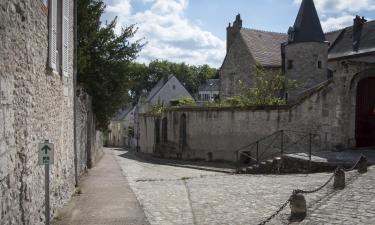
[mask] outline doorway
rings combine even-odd
[[[183,114],[180,119],[180,136],[179,140],[181,152],[183,152],[185,147],[186,147],[187,143],[187,139],[186,126],[186,116],[187,115]]]
[[[371,77],[360,80],[357,87],[356,106],[356,131],[355,129],[356,137],[356,143],[357,147],[370,147],[375,146],[375,77]]]

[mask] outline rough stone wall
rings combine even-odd
[[[324,150],[331,150],[355,147],[355,112],[356,90],[357,85],[360,80],[370,76],[375,77],[375,68],[374,64],[341,60],[332,62],[329,65],[337,71],[330,82],[310,93],[306,93],[303,99],[299,104],[289,107],[263,109],[259,108],[250,109],[190,108],[169,110],[164,113],[161,118],[167,117],[168,123],[168,146],[175,149],[171,152],[169,148],[164,148],[165,156],[178,157],[178,154],[185,158],[208,159],[208,153],[212,153],[213,160],[222,160],[235,161],[234,151],[258,140],[279,130],[289,130],[310,132],[320,134],[319,141]],[[154,127],[155,119],[151,117],[141,118],[141,132],[140,143],[144,146],[141,150],[149,153],[155,148],[154,133]],[[180,127],[182,115],[186,115],[187,123],[187,148],[181,149]]]
[[[318,84],[327,80],[327,69],[328,47],[328,43],[310,42],[305,42],[301,43],[297,43],[289,44],[285,46],[285,74],[286,78],[292,80],[296,80],[298,84],[298,88],[289,89],[287,90],[288,94],[288,99],[292,101],[296,99],[301,93],[310,88]],[[293,67],[288,69],[288,63],[289,59],[293,61]],[[318,61],[322,62],[321,63],[321,68],[318,68]]]
[[[103,147],[103,136],[101,132],[96,130],[95,123],[95,119],[92,107],[92,99],[82,88],[78,88],[77,95],[76,121],[77,142],[78,170],[79,174],[81,174],[88,168],[92,167],[98,160],[102,156],[103,152],[102,145]]]
[[[139,134],[140,136],[138,146],[139,144],[139,150],[142,152],[151,154],[154,153],[156,147],[155,144],[156,143],[155,138],[155,120],[159,117],[149,116],[143,114],[139,116],[139,129],[140,133]]]
[[[46,139],[54,143],[55,148],[54,163],[50,168],[51,214],[55,214],[57,209],[70,199],[74,191],[74,174],[73,99],[73,0],[69,1],[70,10],[69,43],[69,69],[67,78],[52,72],[48,69],[48,11],[41,0],[26,1],[22,0],[8,0],[0,2],[0,125],[0,224],[35,225],[44,224],[44,167],[38,165],[38,144]],[[98,137],[95,141],[100,142]]]
[[[255,67],[256,63],[253,57],[249,51],[241,35],[237,35],[234,42],[232,46],[227,54],[219,73],[220,77],[220,99],[223,99],[227,97],[238,95],[240,94],[240,90],[239,81],[240,80],[246,83],[250,86],[254,86],[254,81]]]

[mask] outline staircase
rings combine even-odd
[[[237,173],[256,174],[268,174],[291,173],[296,173],[319,172],[332,170],[329,166],[314,162],[311,159],[311,155],[312,151],[321,150],[323,144],[319,135],[308,132],[281,130],[274,133],[236,151],[237,153]],[[308,159],[299,159],[291,155],[295,153],[304,153],[309,156]]]

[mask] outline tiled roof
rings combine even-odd
[[[348,27],[343,29],[342,33],[338,38],[331,48],[329,52],[329,59],[335,58],[351,56],[358,55],[358,54],[374,52],[375,54],[375,20],[373,21],[367,22],[363,24],[362,30],[359,43],[358,49],[356,52],[353,48],[353,42],[352,38],[353,34],[353,26]]]
[[[198,89],[198,91],[219,91],[219,89],[220,79],[208,79],[206,83],[201,85]]]
[[[262,31],[242,28],[240,32],[251,53],[257,62],[264,66],[281,66],[281,44],[288,40],[287,34],[272,32]]]

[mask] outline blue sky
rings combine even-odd
[[[121,27],[136,23],[139,28],[135,39],[143,39],[148,42],[138,57],[137,61],[146,63],[154,59],[165,59],[176,62],[184,62],[195,65],[208,64],[215,67],[220,67],[225,54],[226,28],[229,22],[233,22],[236,14],[240,13],[242,18],[244,27],[277,32],[286,32],[289,26],[293,25],[301,0],[103,0],[107,6],[102,21],[110,20],[117,16],[118,20],[117,30],[120,31]],[[324,29],[328,31],[339,29],[352,24],[352,20],[356,14],[364,16],[368,19],[375,19],[375,0],[314,0]]]

